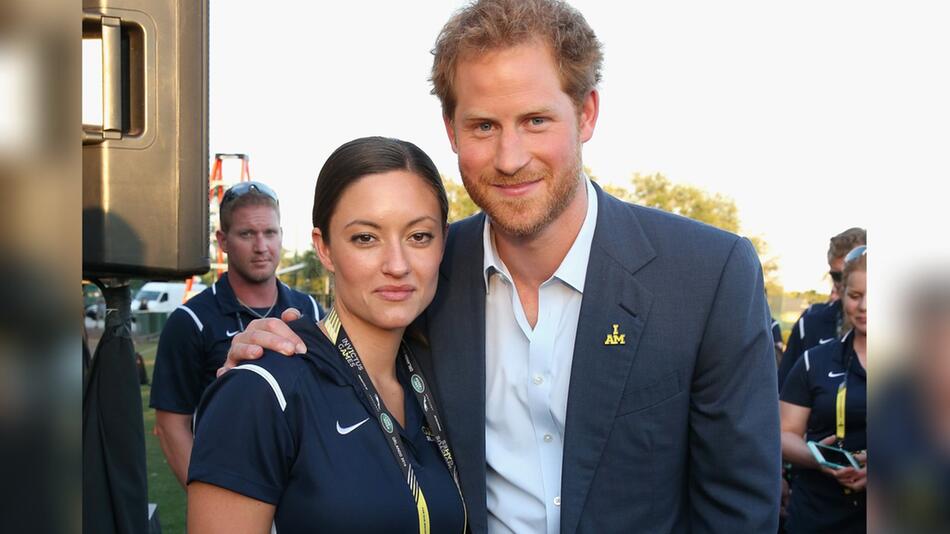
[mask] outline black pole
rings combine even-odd
[[[83,531],[88,533],[143,534],[147,532],[147,487],[144,428],[141,393],[131,333],[131,297],[128,280],[96,281],[102,289],[107,308],[104,331],[93,356],[83,395]]]

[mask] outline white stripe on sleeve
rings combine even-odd
[[[286,410],[286,401],[281,388],[274,376],[267,370],[257,365],[251,364],[244,364],[233,368],[233,370],[246,370],[251,371],[259,375],[269,384],[273,391],[282,412]]]
[[[182,309],[189,314],[196,324],[198,328],[199,332],[203,331],[203,325],[197,316],[191,309],[184,305],[180,305],[177,309]]]
[[[321,318],[319,314],[319,309],[317,304],[314,298],[310,295],[308,295],[312,303],[314,315],[315,319],[319,320]]]

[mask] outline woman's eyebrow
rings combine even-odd
[[[407,227],[415,225],[428,219],[438,224],[438,220],[431,216],[425,215],[417,218],[413,220],[406,224]]]
[[[377,229],[382,229],[381,225],[372,221],[360,219],[356,219],[346,224],[343,228],[347,228],[351,226],[358,225],[368,226]],[[438,223],[437,219],[428,215],[424,215],[410,221],[404,226],[411,226],[426,220],[430,220],[434,222]]]
[[[346,224],[343,228],[347,228],[354,225],[363,225],[378,229],[382,228],[380,225],[374,222],[366,220],[356,219]]]

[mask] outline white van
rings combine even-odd
[[[147,282],[138,292],[132,300],[131,307],[131,312],[171,312],[185,301],[205,289],[205,285],[197,282],[193,283],[191,290],[186,296],[186,284],[182,282]]]

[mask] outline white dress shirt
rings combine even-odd
[[[589,179],[585,179],[588,204],[584,222],[572,246],[552,277],[539,288],[537,321],[533,330],[528,322],[510,273],[497,253],[488,220],[484,229],[484,272],[486,281],[486,439],[488,531],[492,533],[558,533],[560,525],[560,495],[565,419],[574,346],[588,262],[597,214],[596,193]]]

